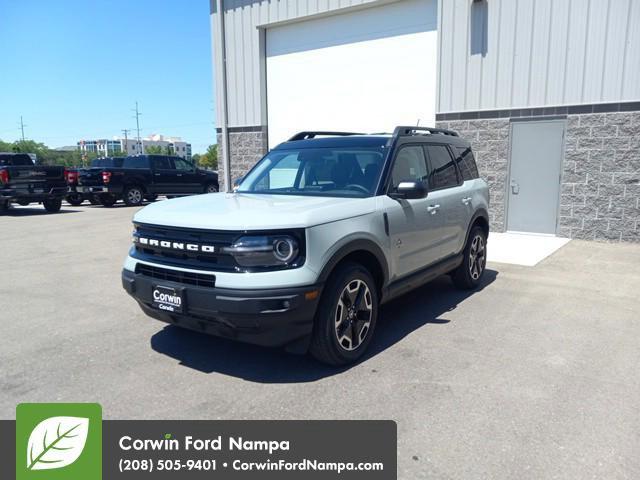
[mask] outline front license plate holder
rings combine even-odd
[[[153,307],[164,312],[171,313],[183,313],[185,304],[185,293],[184,288],[178,288],[157,284],[153,284],[151,293],[152,297],[152,303]]]

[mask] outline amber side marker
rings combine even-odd
[[[305,300],[311,301],[309,300],[314,300],[318,297],[319,293],[318,289],[313,291],[307,292],[305,294]]]

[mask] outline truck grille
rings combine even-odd
[[[207,288],[215,288],[215,276],[206,274],[201,274],[189,272],[178,271],[139,263],[136,266],[135,273],[158,280],[190,285]]]

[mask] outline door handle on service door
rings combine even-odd
[[[439,203],[435,205],[431,205],[427,207],[427,210],[430,214],[435,215],[438,211],[440,207]]]
[[[512,194],[517,195],[519,192],[519,185],[515,180],[511,180],[510,185],[512,192]]]

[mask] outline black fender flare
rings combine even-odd
[[[383,252],[381,247],[371,240],[367,239],[355,239],[350,241],[338,249],[324,266],[319,276],[319,283],[325,283],[337,265],[350,254],[359,251],[364,251],[373,255],[380,265],[382,272],[382,285],[380,285],[381,291],[386,285],[389,278],[389,269],[386,257]]]
[[[489,215],[486,209],[480,207],[474,214],[471,219],[467,228],[467,234],[466,232],[465,242],[463,246],[463,251],[467,244],[471,231],[472,227],[479,218],[481,218],[485,220],[487,224],[487,238],[490,230],[489,224],[490,225]]]

